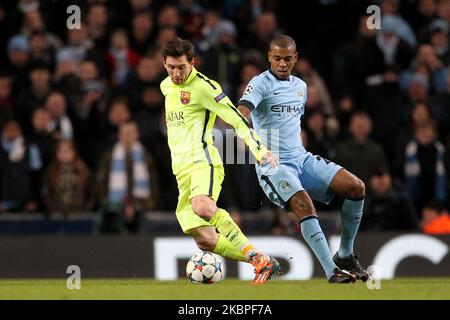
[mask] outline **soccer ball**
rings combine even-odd
[[[219,282],[223,277],[223,270],[224,272],[223,264],[219,257],[211,252],[202,251],[193,255],[189,260],[186,267],[186,273],[187,277],[192,283],[197,284],[201,283],[204,284],[211,284]]]

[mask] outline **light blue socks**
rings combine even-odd
[[[321,264],[325,272],[328,279],[331,277],[333,271],[336,266],[332,259],[329,247],[325,237],[320,226],[319,221],[317,216],[312,215],[304,218],[299,222],[301,227],[301,231],[303,236],[305,240],[316,256]]]
[[[341,231],[341,236],[340,247],[338,253],[338,255],[342,258],[350,256],[353,252],[353,248],[354,242],[361,220],[363,209],[364,203],[364,199],[356,200],[352,200],[346,199],[343,204],[341,210],[341,222],[342,226]]]

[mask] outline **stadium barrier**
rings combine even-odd
[[[102,236],[68,235],[61,236],[53,235],[27,236],[0,236],[0,251],[2,255],[0,262],[0,279],[48,278],[67,278],[67,268],[74,265],[80,267],[82,278],[153,278],[161,280],[170,280],[184,277],[186,261],[197,249],[192,239],[188,237],[181,237],[179,235],[174,237],[155,237],[148,235],[106,235]],[[396,277],[426,276],[435,277],[450,276],[450,236],[431,236],[420,234],[379,233],[373,234],[364,233],[358,236],[355,251],[361,254],[361,263],[366,266],[376,266],[381,279],[390,279]],[[323,272],[315,257],[303,241],[292,237],[250,237],[256,246],[280,259],[284,271],[281,279],[292,280],[309,279],[315,277],[323,277]],[[251,268],[246,264],[226,261],[225,269],[226,277],[232,278],[251,279],[253,274]],[[328,241],[333,252],[339,247],[339,235],[329,236]]]

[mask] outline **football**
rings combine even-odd
[[[201,251],[193,255],[189,260],[186,267],[186,273],[187,277],[192,283],[197,284],[213,284],[219,282],[223,277],[223,264],[220,257],[210,252],[205,252]]]

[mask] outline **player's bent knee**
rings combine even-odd
[[[354,199],[360,199],[365,197],[365,185],[363,181],[357,178],[356,178],[352,184],[351,188],[349,192],[348,197]]]
[[[217,209],[216,206],[205,201],[193,201],[192,204],[192,208],[195,213],[203,219],[207,220],[208,221],[213,217]]]
[[[197,238],[195,239],[197,246],[200,250],[207,251],[211,251],[211,253],[214,249],[216,244],[216,239],[215,239],[211,237],[200,237],[202,238]]]
[[[309,198],[298,196],[296,196],[291,199],[290,203],[290,207],[293,212],[298,218],[302,219],[308,216],[312,215],[316,215],[316,212],[311,200]]]

